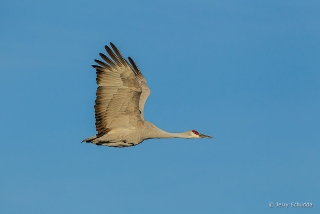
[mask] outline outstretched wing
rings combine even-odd
[[[95,60],[98,65],[92,65],[96,69],[97,77],[96,79],[98,86],[96,94],[95,108],[96,130],[98,132],[97,136],[99,137],[107,133],[112,130],[115,130],[119,128],[132,130],[140,124],[143,123],[143,117],[141,117],[140,102],[145,86],[141,86],[140,84],[145,81],[141,73],[138,69],[135,63],[131,66],[123,57],[117,48],[110,42],[113,52],[107,45],[105,48],[112,60],[104,54],[100,53],[101,58],[106,62]]]

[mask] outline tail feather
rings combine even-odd
[[[97,138],[96,134],[95,136],[92,136],[83,140],[82,142],[85,142],[90,143],[95,139]]]

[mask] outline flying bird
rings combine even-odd
[[[104,61],[94,60],[99,65],[92,65],[96,70],[96,80],[98,87],[96,93],[95,108],[95,123],[97,134],[82,141],[93,144],[114,147],[128,147],[137,145],[147,139],[160,138],[184,138],[188,139],[195,138],[213,138],[210,136],[201,134],[195,130],[191,130],[180,133],[169,133],[159,128],[150,122],[144,120],[144,106],[146,101],[150,94],[150,90],[144,77],[137,65],[132,58],[128,57],[129,62],[125,59],[115,45],[110,43],[111,48],[105,45],[109,57],[102,53],[99,54]]]

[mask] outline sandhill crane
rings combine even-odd
[[[150,90],[144,77],[133,59],[129,57],[128,59],[130,63],[127,62],[114,44],[110,43],[112,49],[105,45],[106,51],[112,59],[101,53],[99,54],[105,62],[98,60],[94,61],[99,65],[92,65],[96,70],[97,75],[96,80],[98,86],[96,94],[95,107],[95,122],[97,134],[82,141],[84,142],[113,147],[128,147],[136,145],[147,139],[158,138],[211,138],[213,137],[201,134],[194,130],[178,133],[170,133],[160,129],[153,124],[144,120],[144,106],[147,99],[150,94]]]

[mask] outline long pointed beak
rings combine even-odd
[[[214,138],[211,136],[206,135],[202,134],[199,134],[200,138]]]

